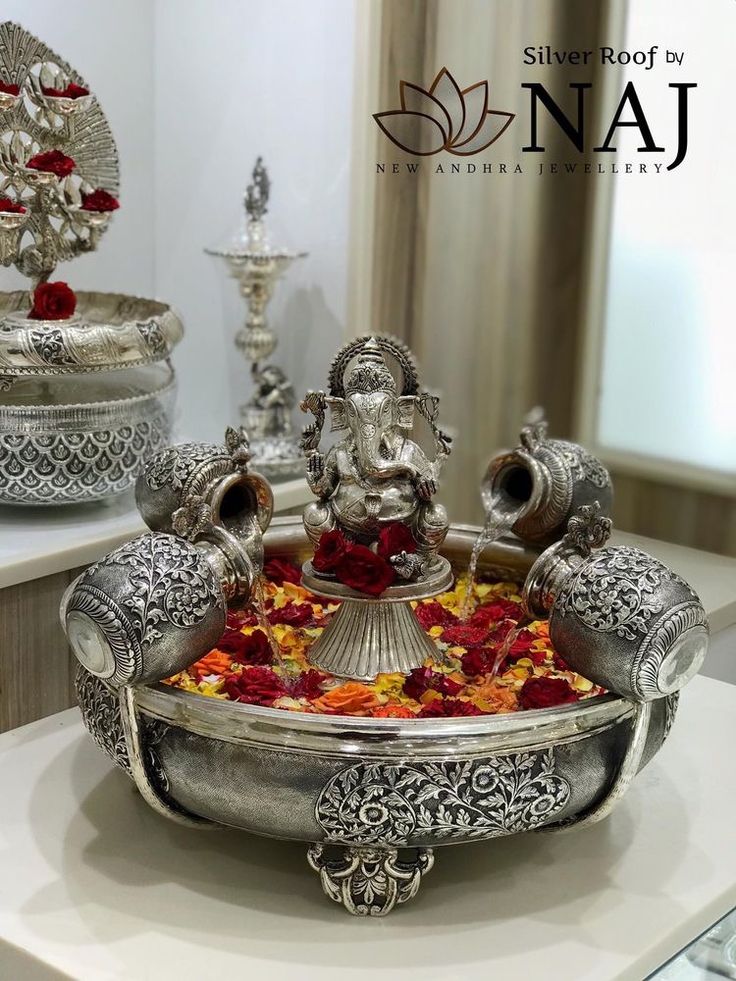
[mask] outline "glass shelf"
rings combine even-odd
[[[726,915],[672,959],[651,975],[648,981],[705,981],[714,981],[718,978],[736,979],[736,908]]]

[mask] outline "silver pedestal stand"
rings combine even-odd
[[[249,400],[240,407],[242,423],[249,435],[253,462],[258,471],[271,480],[282,480],[304,473],[304,459],[293,431],[291,413],[295,403],[293,387],[282,369],[277,365],[264,363],[275,351],[278,341],[268,324],[265,311],[277,281],[295,260],[305,257],[307,253],[271,248],[263,219],[267,211],[270,188],[268,174],[259,156],[244,197],[247,227],[244,243],[227,248],[205,249],[205,253],[225,259],[230,275],[238,281],[240,292],[249,307],[245,325],[236,333],[235,344],[250,364],[254,390]]]

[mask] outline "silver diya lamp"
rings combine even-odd
[[[282,368],[267,361],[277,348],[278,340],[267,321],[266,310],[277,282],[297,259],[304,258],[308,253],[272,247],[264,219],[267,212],[270,193],[270,181],[262,160],[259,156],[252,172],[252,179],[244,195],[246,230],[242,240],[228,247],[204,249],[207,253],[224,259],[231,277],[237,280],[241,295],[247,303],[246,323],[236,332],[235,345],[250,365],[253,393],[246,403],[240,407],[241,421],[249,434],[254,463],[264,475],[273,480],[285,479],[303,474],[303,459],[293,427],[292,412],[295,405],[294,389]]]
[[[176,382],[169,355],[182,336],[182,322],[168,305],[148,299],[111,293],[71,291],[65,283],[48,283],[58,263],[95,250],[118,205],[119,175],[117,149],[106,117],[81,76],[52,50],[16,23],[0,23],[0,78],[18,93],[0,101],[0,263],[15,267],[32,281],[32,290],[0,293],[0,504],[55,505],[101,500],[130,489],[146,460],[170,441]],[[57,290],[55,303],[37,304],[39,296]]]
[[[260,566],[260,537],[269,516],[265,480],[249,471],[243,434],[230,435],[224,447],[167,450],[152,462],[138,485],[142,511],[159,530],[121,547],[83,574],[65,594],[61,616],[80,665],[76,684],[85,725],[108,756],[131,776],[146,800],[164,816],[192,827],[230,826],[271,837],[302,840],[327,896],[355,915],[383,916],[415,896],[440,847],[539,830],[561,832],[603,819],[662,745],[674,721],[679,692],[700,665],[708,645],[703,608],[688,585],[644,552],[605,544],[611,523],[596,504],[580,506],[557,541],[545,550],[510,533],[489,543],[479,554],[479,570],[523,585],[528,615],[547,617],[558,655],[608,691],[559,707],[477,717],[390,719],[297,713],[206,697],[160,683],[170,674],[191,664],[216,643],[229,605],[251,602]],[[390,338],[367,337],[346,344],[333,361],[327,392],[309,393],[304,403],[317,417],[302,436],[314,498],[302,518],[274,519],[261,538],[265,555],[303,563],[304,583],[321,595],[343,603],[311,650],[311,660],[348,678],[369,678],[381,671],[405,671],[425,658],[442,655],[422,640],[408,600],[440,592],[469,563],[480,529],[451,524],[433,497],[449,441],[436,424],[437,401],[421,391],[413,361],[404,347]],[[388,522],[410,529],[416,547],[393,556],[393,581],[371,594],[346,589],[324,563],[325,536],[339,534],[355,548],[373,550]],[[435,437],[435,454],[428,457],[411,438],[415,415],[423,415]],[[319,440],[327,409],[341,438],[323,454]],[[237,474],[246,488],[224,502],[217,488]]]

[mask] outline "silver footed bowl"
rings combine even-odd
[[[27,314],[32,303],[28,291],[0,292],[0,375],[56,374],[130,367],[154,362],[167,358],[183,334],[182,322],[169,305],[156,300],[140,298],[123,294],[80,291],[76,293],[77,305],[74,316],[67,320],[45,321],[28,319]]]
[[[171,819],[194,826],[227,825],[270,837],[308,842],[308,859],[328,896],[354,914],[382,916],[415,895],[424,874],[433,867],[433,848],[548,828],[559,831],[606,817],[636,774],[657,752],[671,728],[677,705],[677,694],[642,704],[609,693],[561,707],[468,718],[396,720],[300,714],[224,701],[177,690],[162,684],[113,690],[80,667],[76,683],[85,725],[110,758],[129,773],[149,804]],[[479,569],[496,577],[521,582],[538,554],[513,538],[492,544],[483,552]],[[299,518],[276,519],[264,538],[266,557],[282,556],[300,564],[312,554]],[[466,568],[478,529],[452,525],[441,552],[459,572]]]
[[[176,385],[172,367],[165,363],[100,374],[17,377],[6,390],[0,389],[0,503],[19,505],[55,505],[95,501],[122,493],[132,486],[147,460],[169,442]]]

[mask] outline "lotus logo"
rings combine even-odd
[[[462,91],[447,68],[442,68],[428,90],[402,80],[400,84],[400,109],[374,114],[374,119],[393,143],[409,153],[422,156],[428,156],[445,150],[455,155],[468,156],[486,149],[500,137],[514,118],[514,114],[488,108],[488,81],[482,81]]]

